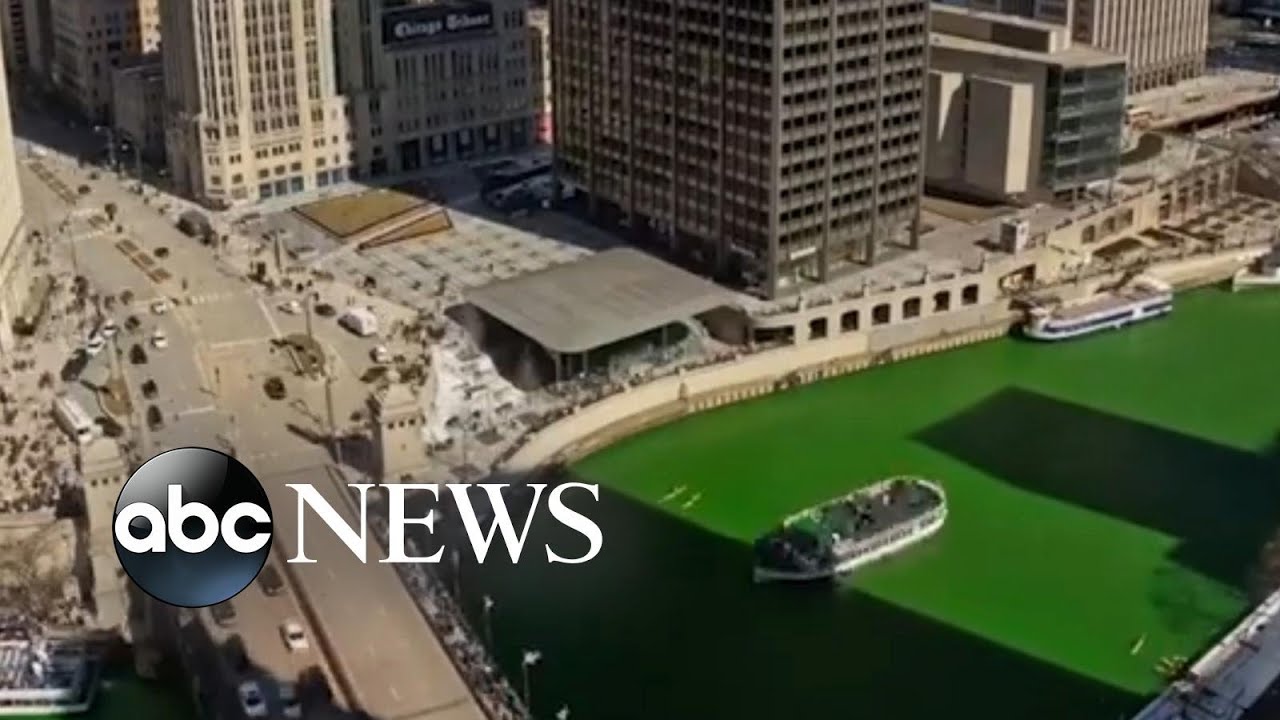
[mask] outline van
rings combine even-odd
[[[350,308],[339,319],[339,324],[360,337],[366,337],[376,334],[378,330],[377,318],[371,311],[361,308]]]
[[[73,438],[78,444],[83,445],[89,443],[94,437],[94,424],[82,407],[74,400],[67,396],[60,396],[54,399],[53,408],[54,416],[59,426]]]

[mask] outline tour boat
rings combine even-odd
[[[1022,330],[1025,336],[1036,340],[1055,341],[1070,339],[1105,330],[1122,328],[1128,325],[1163,316],[1172,310],[1174,297],[1171,285],[1154,278],[1142,276],[1132,282],[1104,292],[1082,301],[1053,307],[1033,307]]]
[[[946,495],[939,485],[924,479],[904,476],[891,478],[787,517],[780,526],[757,540],[754,546],[756,582],[783,581],[812,581],[832,578],[899,552],[934,534],[942,527],[947,514]]]

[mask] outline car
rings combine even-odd
[[[150,405],[146,412],[146,420],[149,428],[154,431],[163,428],[164,424],[162,414],[155,405]]]
[[[333,305],[326,303],[320,303],[315,306],[315,313],[321,317],[331,317],[337,314],[337,310]]]
[[[151,337],[151,343],[154,348],[159,349],[164,349],[168,347],[168,342],[167,337],[163,330],[157,328],[153,333]]]
[[[137,365],[145,364],[148,359],[146,352],[140,344],[134,343],[130,349],[129,354],[130,363]]]
[[[76,350],[63,366],[60,372],[60,376],[63,382],[73,382],[78,379],[88,362],[89,356],[85,350]]]
[[[264,391],[268,397],[274,400],[283,400],[287,395],[287,390],[283,380],[277,376],[272,376],[265,381],[264,386]]]
[[[300,702],[297,686],[291,682],[281,682],[278,687],[278,696],[282,709],[283,716],[289,720],[298,720],[303,717],[301,701]]]
[[[245,716],[249,718],[267,718],[269,714],[268,708],[257,681],[244,681],[238,686],[237,693]]]
[[[89,339],[84,349],[86,354],[91,357],[98,355],[105,347],[107,341],[101,335],[94,333]]]
[[[114,320],[106,319],[99,328],[99,334],[106,339],[110,339],[116,335],[118,331],[118,327]]]
[[[278,595],[284,590],[284,582],[277,568],[272,564],[268,563],[263,567],[258,576],[258,580],[265,595],[273,597]]]
[[[168,301],[164,299],[159,299],[152,302],[151,307],[152,314],[163,315],[168,311],[169,307]]]
[[[144,398],[150,400],[155,398],[158,394],[158,387],[156,383],[153,379],[147,379],[141,386],[141,390]]]
[[[301,303],[297,300],[290,300],[278,306],[280,310],[288,314],[299,314],[302,310]]]
[[[153,254],[156,258],[162,260],[168,257],[170,253],[169,248],[161,246],[154,249]]]
[[[118,422],[111,418],[106,416],[100,416],[95,419],[95,424],[101,429],[101,433],[104,437],[113,438],[118,438],[122,437],[124,433],[124,429]]]
[[[233,624],[237,617],[234,605],[229,601],[223,601],[223,602],[210,606],[210,614],[217,624],[224,627]]]
[[[280,627],[281,636],[284,641],[287,648],[292,652],[299,652],[308,650],[310,647],[309,641],[300,623],[294,620],[290,620],[283,623]]]
[[[370,352],[370,356],[374,363],[384,364],[390,362],[391,358],[391,354],[385,345],[377,345]]]

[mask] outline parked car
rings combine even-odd
[[[284,587],[283,579],[274,564],[268,563],[262,569],[258,576],[258,580],[264,593],[268,596],[277,596],[283,591]]]
[[[168,347],[168,343],[167,336],[162,329],[157,328],[152,335],[151,340],[152,346],[156,349],[164,349]]]
[[[100,416],[95,419],[95,423],[101,430],[102,436],[110,438],[118,438],[123,436],[124,430],[122,426],[115,420],[107,416]]]
[[[130,349],[129,353],[130,363],[137,365],[145,364],[148,359],[146,352],[140,344],[135,343]]]
[[[210,614],[217,624],[221,626],[227,626],[233,624],[237,616],[234,605],[229,600],[210,606]]]
[[[370,356],[374,363],[384,364],[391,361],[391,354],[387,347],[383,345],[377,345],[370,352]]]
[[[264,386],[264,391],[269,398],[275,400],[283,400],[287,395],[287,390],[283,380],[277,376],[272,376],[265,381]]]
[[[70,358],[65,363],[60,372],[60,376],[63,382],[72,382],[76,381],[87,364],[89,359],[87,352],[83,350],[76,350]]]
[[[282,709],[282,713],[285,718],[289,720],[300,720],[303,716],[302,706],[299,698],[297,686],[291,682],[281,682],[278,687],[278,696]]]
[[[84,349],[86,354],[91,357],[98,355],[105,347],[106,343],[106,339],[95,332],[88,340]]]
[[[158,408],[154,405],[149,405],[146,414],[146,420],[149,428],[154,431],[163,428],[164,424],[162,414]]]
[[[299,652],[308,650],[310,648],[309,641],[301,624],[294,620],[290,620],[283,623],[280,627],[281,636],[287,648],[292,652]]]
[[[162,298],[152,302],[151,307],[152,314],[163,315],[168,311],[169,307],[168,301]]]
[[[315,306],[315,313],[321,317],[331,317],[337,314],[337,310],[333,305],[326,303],[320,303]]]
[[[267,718],[269,713],[265,699],[257,682],[253,681],[244,681],[238,687],[238,694],[242,709],[247,718]]]
[[[141,386],[141,390],[144,398],[150,400],[155,398],[158,394],[158,387],[156,383],[153,379],[147,379]]]
[[[161,246],[154,249],[153,254],[156,258],[162,260],[168,257],[170,253],[168,247]]]
[[[104,339],[109,339],[115,336],[118,331],[118,327],[114,320],[107,318],[101,325],[99,329],[99,333]]]
[[[280,310],[291,315],[300,313],[302,309],[301,303],[297,300],[290,300],[279,305]]]

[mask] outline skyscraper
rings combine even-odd
[[[130,58],[157,51],[160,44],[158,0],[51,0],[50,11],[53,46],[42,51],[52,52],[51,79],[56,88],[87,117],[96,122],[107,122],[111,116],[112,88],[111,84],[112,70]]]
[[[166,150],[171,173],[178,190],[213,205],[232,205],[298,193],[345,180],[350,159],[345,103],[336,91],[331,0],[185,0],[161,3],[166,111]]]
[[[663,247],[686,264],[772,297],[803,281],[826,281],[856,263],[874,261],[879,242],[895,236],[915,241],[921,176],[921,117],[927,60],[929,4],[923,0],[880,0],[854,3],[832,0],[552,0],[553,105],[558,177],[584,198],[582,209],[598,220],[622,228],[639,241]]]
[[[969,0],[969,6],[975,9],[1010,13],[1070,26],[1074,40],[1127,57],[1130,92],[1139,92],[1198,76],[1204,72],[1211,0]]]

